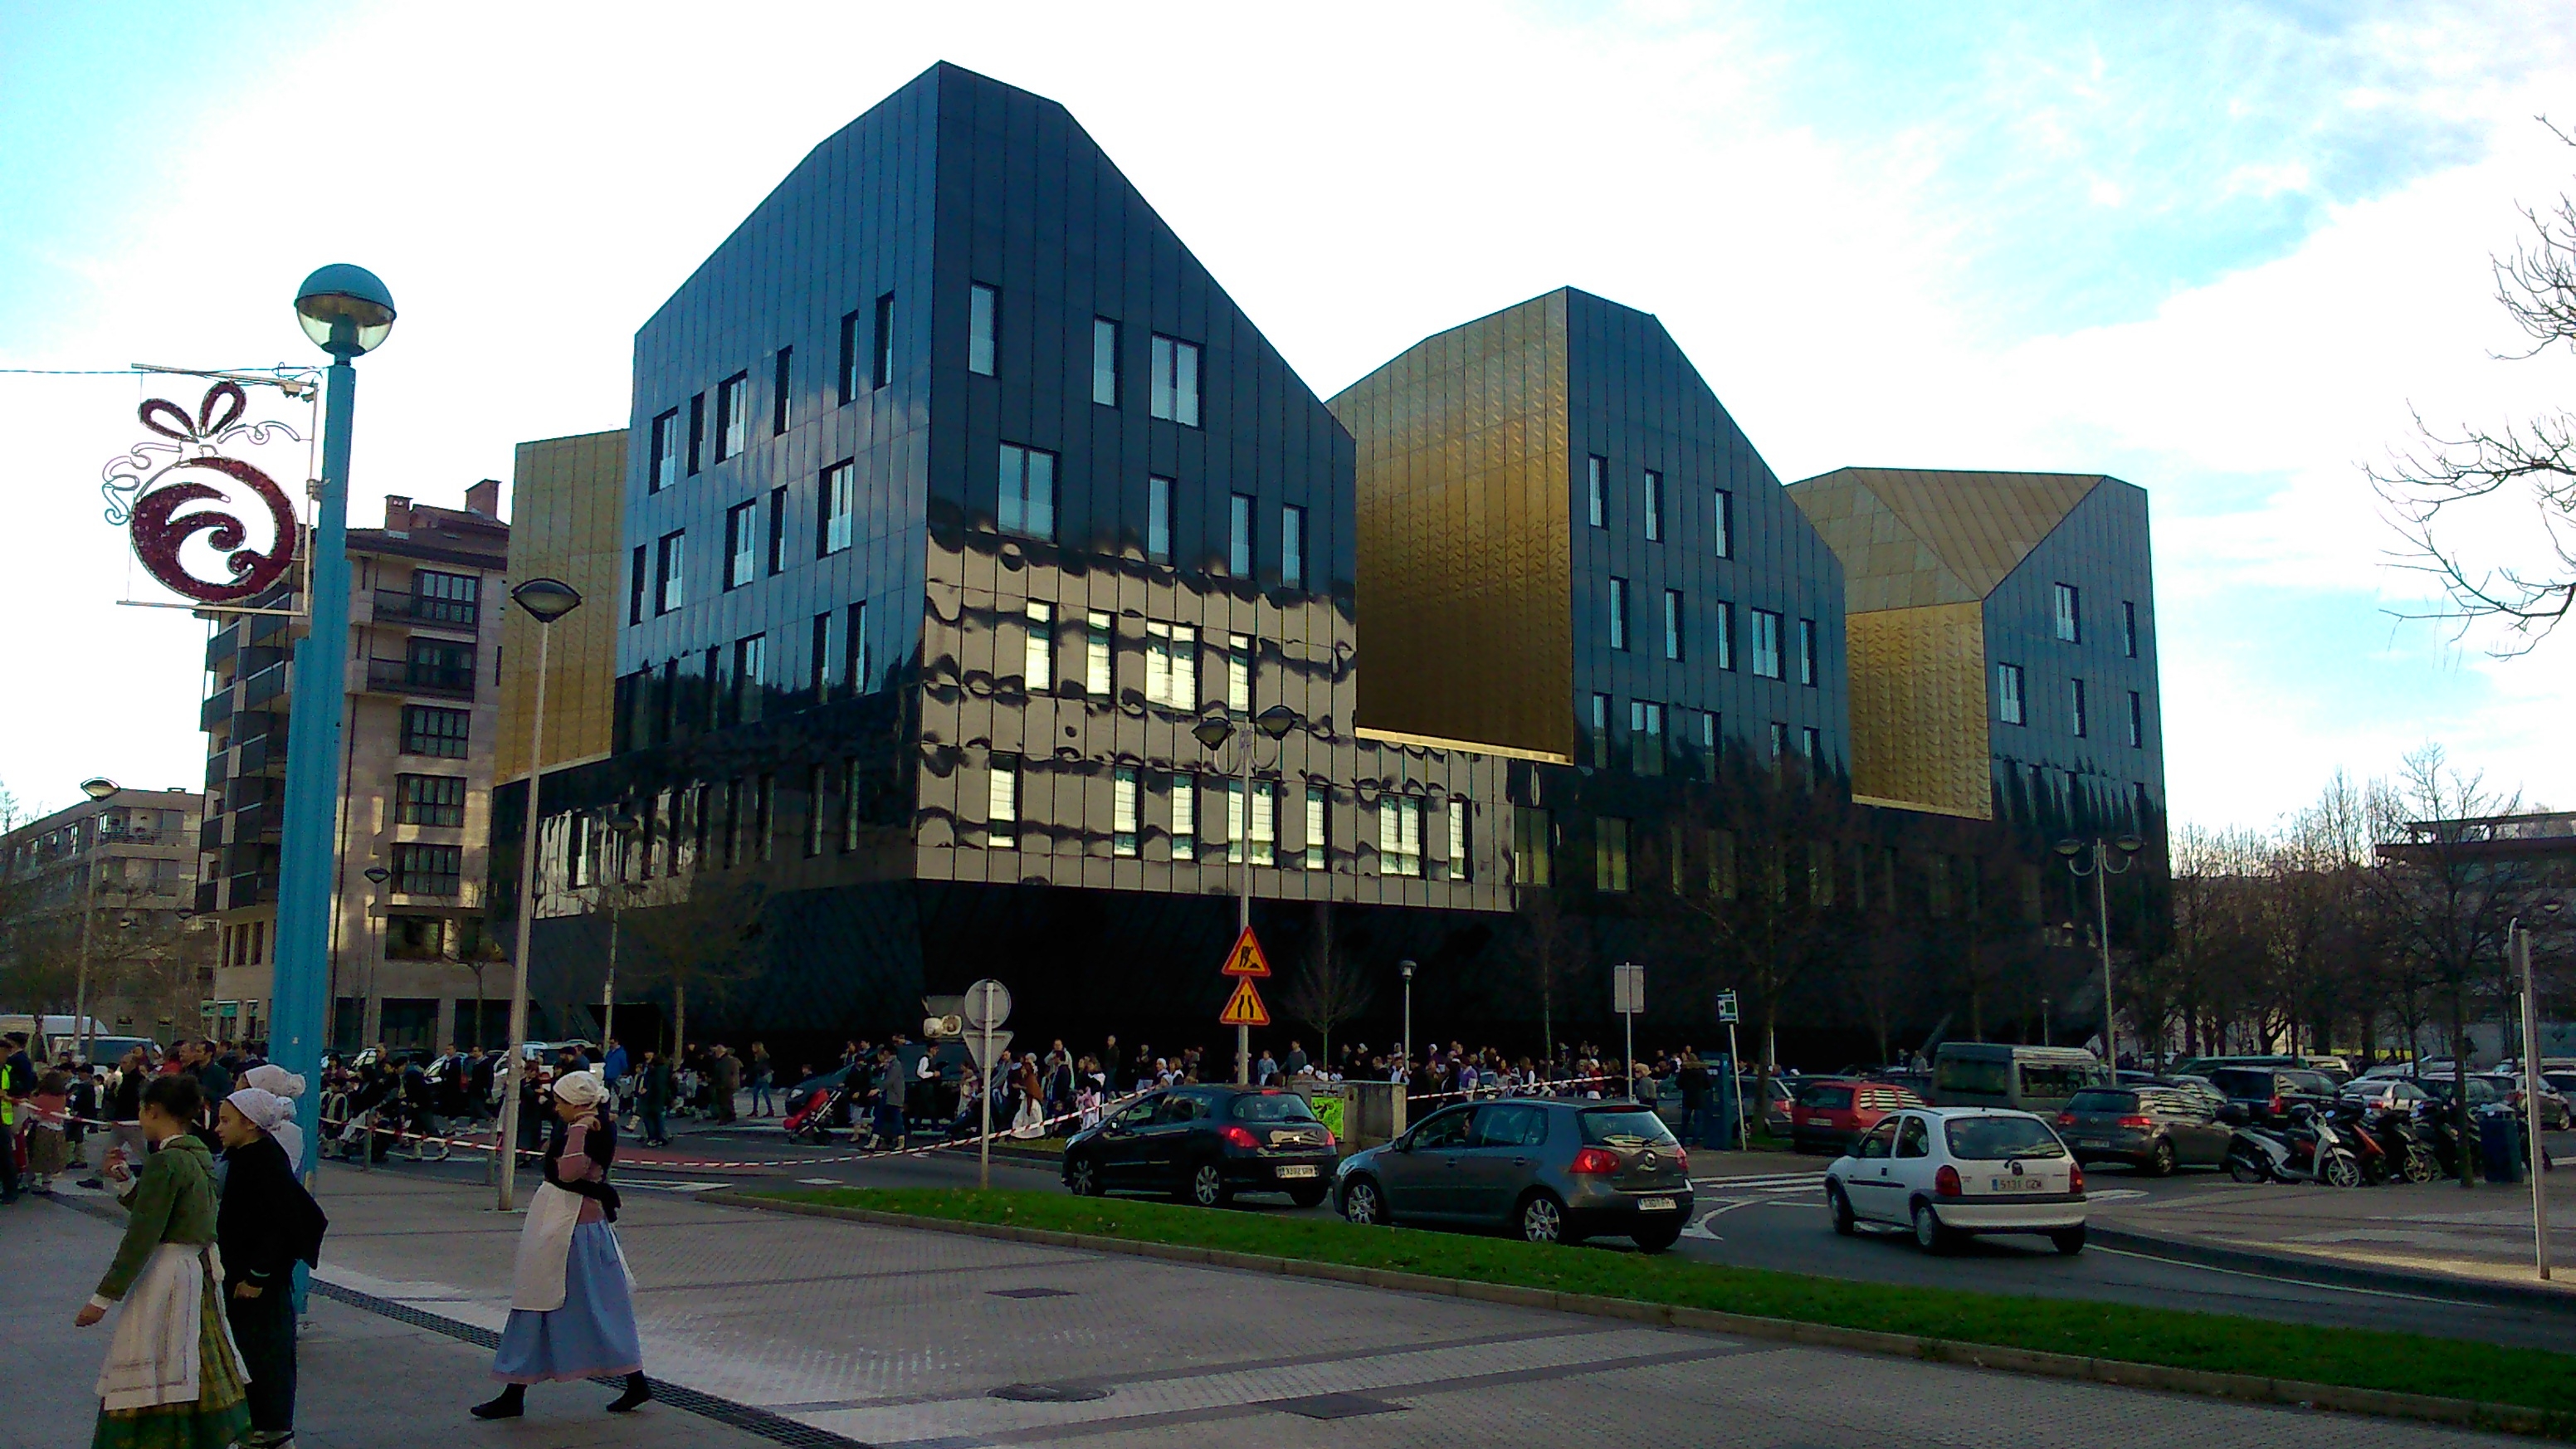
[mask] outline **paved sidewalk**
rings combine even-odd
[[[2094,1212],[2100,1225],[2181,1242],[2309,1259],[2355,1267],[2420,1274],[2560,1291],[2576,1303],[2576,1173],[2561,1169],[2548,1175],[2554,1279],[2545,1285],[2535,1275],[2531,1188],[2485,1184],[2465,1190],[2453,1182],[2337,1189],[2308,1184],[2244,1185],[2210,1179],[2180,1190],[2102,1204]]]

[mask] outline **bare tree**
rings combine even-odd
[[[622,930],[633,949],[632,966],[621,960],[621,974],[640,987],[668,986],[673,999],[673,1061],[684,1055],[688,1000],[694,989],[703,1001],[717,999],[757,971],[756,945],[765,928],[766,890],[759,882],[740,876],[700,871],[678,882],[657,882],[652,904],[623,913]]]
[[[1329,902],[1316,903],[1317,924],[1312,943],[1279,994],[1281,1010],[1292,1019],[1315,1028],[1321,1040],[1318,1063],[1331,1062],[1330,1037],[1335,1027],[1366,1012],[1374,997],[1374,987],[1367,973],[1339,952],[1334,939],[1332,909]],[[1405,1042],[1405,1050],[1411,1051],[1414,1044]]]
[[[1556,987],[1560,976],[1578,963],[1583,943],[1582,924],[1563,909],[1554,889],[1546,887],[1524,887],[1515,891],[1521,928],[1517,935],[1516,952],[1536,995],[1541,1015],[1544,1062],[1555,1062],[1554,1014]]]

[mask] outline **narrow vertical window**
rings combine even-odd
[[[2071,584],[2055,583],[2053,589],[2055,635],[2057,639],[2067,642],[2081,642],[2080,594],[2077,588]]]
[[[1031,600],[1026,606],[1024,624],[1025,640],[1023,673],[1025,689],[1030,693],[1037,693],[1053,688],[1053,616],[1051,604]]]
[[[1154,334],[1151,340],[1151,373],[1149,393],[1150,415],[1194,427],[1200,424],[1200,347],[1196,344]]]
[[[722,590],[731,591],[750,581],[754,574],[756,556],[757,504],[747,502],[728,509],[725,515],[726,563],[722,584]]]
[[[1782,616],[1778,612],[1756,609],[1751,612],[1751,670],[1757,676],[1774,679],[1783,678],[1782,642],[1781,637]]]
[[[1664,593],[1663,631],[1664,637],[1663,658],[1672,661],[1683,660],[1683,610],[1682,595],[1679,590],[1667,589]]]
[[[1121,393],[1120,340],[1120,323],[1109,319],[1095,317],[1092,330],[1092,402],[1113,408],[1119,406]]]
[[[1614,576],[1608,579],[1608,640],[1610,649],[1623,651],[1628,648],[1627,627],[1628,599],[1628,580]]]
[[[845,610],[843,687],[851,696],[863,695],[871,690],[866,624],[866,602],[851,603]]]
[[[810,859],[823,853],[827,815],[829,774],[825,766],[817,764],[809,768],[807,781],[803,854]]]
[[[793,424],[793,348],[780,348],[774,356],[773,401],[772,416],[773,436],[784,435]]]
[[[855,486],[854,460],[845,460],[823,470],[819,483],[818,558],[848,549],[854,541]]]
[[[770,490],[766,520],[766,574],[774,576],[783,571],[785,560],[785,520],[788,489],[782,486]]]
[[[2122,626],[2124,657],[2139,658],[2138,620],[2137,605],[2132,601],[2122,601]]]
[[[998,522],[1002,531],[1047,540],[1054,539],[1056,455],[1046,451],[1004,443],[999,448]]]
[[[2127,731],[2129,748],[2142,749],[2144,737],[2143,705],[2141,692],[2130,690],[2127,694]]]
[[[1149,560],[1158,563],[1170,563],[1172,556],[1172,527],[1173,479],[1150,475],[1147,480],[1148,490],[1148,517],[1146,535],[1146,553]]]
[[[1736,630],[1735,626],[1736,614],[1735,606],[1730,601],[1718,601],[1715,606],[1712,641],[1715,667],[1731,671],[1736,668],[1733,649]]]
[[[1643,701],[1632,701],[1630,732],[1631,769],[1641,776],[1659,776],[1664,773],[1665,755],[1665,714],[1662,704]]]
[[[1133,766],[1120,766],[1113,773],[1112,852],[1116,857],[1131,858],[1138,855],[1138,815],[1139,771]]]
[[[1254,542],[1254,497],[1237,493],[1230,495],[1230,529],[1229,572],[1237,577],[1248,577],[1253,574]]]
[[[1607,459],[1591,455],[1587,460],[1587,516],[1590,527],[1605,528],[1608,509]]]
[[[1252,704],[1253,682],[1253,646],[1249,635],[1228,634],[1226,659],[1226,708],[1239,715],[1249,716]]]
[[[1310,783],[1305,787],[1304,821],[1303,868],[1310,871],[1324,870],[1328,863],[1327,793],[1325,785]]]
[[[1818,639],[1816,620],[1801,618],[1797,622],[1798,684],[1814,688],[1819,682]]]
[[[986,842],[989,849],[1003,850],[1016,849],[1018,845],[1018,778],[1020,761],[1014,756],[995,754],[991,759],[988,777]]]
[[[628,610],[628,623],[640,624],[645,616],[646,601],[649,589],[648,580],[648,548],[644,545],[636,545],[631,552]]]
[[[841,850],[845,853],[854,852],[860,848],[863,820],[863,776],[860,761],[853,756],[844,760],[841,771],[842,781],[841,814],[842,829]]]
[[[2088,734],[2085,683],[2082,679],[2070,679],[2068,694],[2068,708],[2071,733],[2079,738]]]
[[[1226,803],[1226,859],[1229,864],[1242,864],[1245,858],[1246,830],[1246,804],[1243,779],[1228,778],[1224,787]]]
[[[1814,727],[1804,727],[1801,731],[1801,747],[1803,757],[1810,766],[1818,766],[1822,764],[1823,748],[1821,729]]]
[[[874,312],[872,383],[875,388],[884,388],[892,382],[894,367],[894,343],[893,332],[895,297],[890,291],[876,299]]]
[[[1725,558],[1733,556],[1732,491],[1720,489],[1713,492],[1712,535],[1715,556]]]
[[[1654,470],[1645,470],[1643,477],[1643,522],[1645,538],[1650,541],[1661,541],[1663,534],[1663,474]]]
[[[1280,569],[1282,586],[1302,589],[1304,582],[1306,509],[1296,505],[1283,505],[1281,512],[1280,543]]]
[[[830,671],[834,653],[833,631],[836,615],[827,611],[814,616],[811,622],[808,688],[814,700],[819,703],[829,697]]]
[[[1597,768],[1606,768],[1609,763],[1610,746],[1610,724],[1611,696],[1606,693],[1592,694],[1590,763]]]
[[[969,346],[968,366],[971,373],[987,376],[994,376],[996,365],[996,292],[993,287],[979,283],[970,284]]]
[[[1171,817],[1171,859],[1176,863],[1193,862],[1197,859],[1196,798],[1196,776],[1188,772],[1176,772],[1167,777]]]
[[[706,394],[700,393],[692,396],[689,403],[686,451],[686,472],[693,477],[701,472],[702,453],[706,434]]]
[[[719,385],[717,428],[714,457],[719,463],[740,453],[747,442],[748,372],[740,372],[726,379]]]
[[[657,546],[656,575],[656,615],[667,613],[680,607],[684,599],[685,533],[676,531],[659,538]]]
[[[1545,888],[1551,885],[1554,835],[1551,815],[1546,809],[1512,805],[1512,882],[1517,885]]]
[[[1468,826],[1472,805],[1464,795],[1452,795],[1446,808],[1448,878],[1454,881],[1464,881],[1471,878],[1471,859],[1468,844]]]
[[[1996,669],[1997,714],[2002,723],[2016,725],[2026,725],[2026,709],[2023,671],[2021,665],[1999,662]]]
[[[1250,826],[1250,863],[1257,866],[1276,866],[1277,808],[1277,786],[1274,781],[1260,780],[1253,783]]]
[[[1595,820],[1595,889],[1605,892],[1624,893],[1630,889],[1628,838],[1628,821],[1622,818],[1605,816]]]
[[[844,406],[854,401],[859,391],[860,362],[859,341],[860,314],[854,311],[840,318],[837,401]]]
[[[1417,877],[1422,874],[1422,802],[1419,798],[1388,793],[1380,796],[1378,804],[1379,845],[1379,874]]]
[[[648,492],[656,493],[677,483],[679,464],[678,409],[672,409],[659,414],[652,422],[650,438],[650,462],[648,472]]]
[[[765,634],[751,636],[737,641],[734,648],[732,713],[735,720],[742,723],[753,723],[762,719],[766,680],[765,667]]]
[[[1108,701],[1114,697],[1113,664],[1113,623],[1111,614],[1104,611],[1087,611],[1085,618],[1085,691],[1093,699]]]
[[[1773,721],[1769,725],[1770,758],[1776,761],[1788,754],[1790,746],[1789,726],[1783,722]]]

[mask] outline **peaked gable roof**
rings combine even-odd
[[[1846,468],[1790,485],[1788,492],[1839,557],[1844,567],[1849,613],[1982,601],[2094,490],[2103,475]]]

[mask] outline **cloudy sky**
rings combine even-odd
[[[1659,5],[345,7],[337,14],[226,4],[0,8],[0,369],[115,369],[137,360],[227,367],[311,359],[288,304],[310,267],[355,260],[384,276],[403,312],[391,344],[364,363],[352,515],[370,523],[385,492],[452,504],[474,478],[507,475],[512,443],[622,423],[632,331],[809,147],[935,60],[949,59],[1058,99],[1097,137],[1318,390],[1328,395],[1424,334],[1566,283],[1659,313],[1783,479],[1849,464],[2108,471],[2153,497],[2171,792],[2180,819],[2257,826],[2306,801],[2336,768],[2370,776],[2429,741],[2530,801],[2576,806],[2569,639],[2507,663],[2445,626],[2393,618],[2421,601],[2360,470],[2408,441],[2410,406],[2443,423],[2524,417],[2576,397],[2576,359],[2496,360],[2520,341],[2492,300],[2487,257],[2515,244],[2519,204],[2550,204],[2576,160],[2534,117],[2576,120],[2576,10],[2563,5]],[[99,465],[134,441],[134,380],[0,373],[18,562],[0,573],[20,706],[0,712],[0,782],[32,805],[65,804],[91,773],[154,786],[198,780],[202,626],[182,613],[119,607],[134,573],[98,510]],[[2530,529],[2493,517],[2465,542],[2496,558],[2529,546]]]

